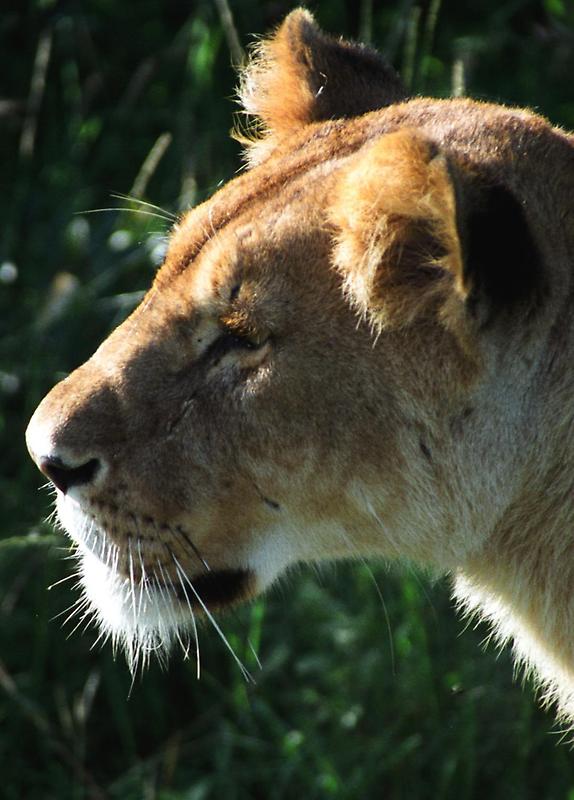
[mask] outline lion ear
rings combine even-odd
[[[259,118],[267,132],[282,135],[311,122],[354,116],[383,107],[406,98],[406,91],[394,71],[378,53],[366,47],[327,36],[318,28],[312,15],[300,7],[289,14],[272,37],[261,42],[257,47],[253,58],[243,73],[240,89],[240,97],[245,111]]]
[[[339,180],[330,215],[338,231],[335,252],[335,262],[344,279],[346,291],[354,305],[378,328],[408,325],[417,317],[430,310],[437,312],[447,321],[471,316],[481,327],[502,310],[531,309],[533,301],[539,302],[541,283],[541,263],[521,205],[506,187],[484,183],[458,173],[437,145],[414,130],[402,130],[382,137],[356,154]]]
[[[452,286],[461,298],[467,294],[462,265],[462,255],[457,223],[456,195],[445,157],[435,145],[414,131],[409,130],[388,134],[369,145],[356,155],[340,179],[330,217],[339,231],[335,254],[337,266],[343,275],[347,292],[356,307],[378,325],[408,324],[437,298],[441,297]]]

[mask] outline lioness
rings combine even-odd
[[[37,409],[26,434],[30,453],[57,489],[58,518],[77,545],[86,595],[104,631],[123,641],[132,659],[165,644],[194,624],[195,611],[207,614],[257,594],[294,563],[359,555],[403,556],[453,573],[458,604],[491,620],[501,640],[513,639],[517,662],[535,671],[545,701],[556,701],[562,717],[574,719],[574,428],[574,303],[574,138],[529,112],[465,100],[408,99],[401,82],[382,58],[369,49],[325,36],[307,11],[297,10],[263,43],[244,74],[241,91],[245,110],[259,119],[262,135],[248,145],[249,168],[175,225],[164,264],[142,304],[81,367],[54,388]]]

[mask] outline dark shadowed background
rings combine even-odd
[[[97,798],[179,800],[313,798],[498,798],[574,800],[574,753],[560,742],[551,716],[537,710],[530,691],[513,685],[509,656],[479,649],[488,632],[457,620],[450,606],[447,580],[431,580],[407,567],[349,565],[293,574],[266,598],[220,620],[233,645],[257,678],[249,687],[213,630],[202,629],[202,678],[196,681],[194,660],[175,654],[167,668],[155,665],[133,684],[121,654],[114,660],[109,645],[93,647],[95,630],[68,636],[80,618],[61,624],[77,593],[72,579],[47,591],[47,587],[72,573],[66,542],[43,521],[51,510],[50,494],[26,454],[23,438],[26,422],[43,393],[90,354],[97,344],[134,306],[160,262],[170,218],[205,197],[240,168],[239,147],[229,137],[235,107],[232,100],[236,77],[232,66],[253,36],[274,26],[295,4],[278,0],[237,0],[231,3],[232,23],[222,0],[3,0],[0,16],[0,499],[0,800]],[[574,4],[569,0],[475,0],[471,3],[405,0],[321,0],[310,5],[324,29],[368,42],[386,52],[414,93],[460,94],[531,106],[559,124],[574,129]],[[164,212],[115,195],[127,195],[158,205]],[[257,650],[263,669],[259,669],[249,643]]]

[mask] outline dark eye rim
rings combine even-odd
[[[241,334],[234,331],[224,331],[221,336],[225,341],[226,345],[229,350],[237,349],[250,350],[256,350],[262,347],[268,340],[257,341],[246,334]]]
[[[248,335],[240,333],[235,330],[222,328],[221,333],[209,347],[205,357],[211,360],[215,359],[217,360],[231,352],[238,351],[249,351],[254,352],[264,347],[270,341],[271,337],[267,336],[259,341]]]

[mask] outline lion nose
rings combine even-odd
[[[37,459],[37,464],[39,468],[60,491],[66,494],[71,487],[85,486],[91,484],[100,468],[100,461],[96,458],[92,458],[81,464],[76,466],[72,466],[65,463],[59,456],[42,456]]]
[[[88,495],[105,484],[111,471],[110,442],[117,446],[124,432],[123,419],[116,391],[104,379],[94,382],[89,361],[61,382],[55,385],[39,404],[29,422],[26,432],[26,443],[31,457],[43,474],[64,494],[77,492],[81,495]]]
[[[74,449],[70,449],[66,442],[50,422],[50,418],[43,414],[40,405],[29,424],[26,433],[26,441],[30,455],[40,470],[54,485],[58,489],[65,494],[73,487],[88,487],[104,476],[105,471],[105,465],[101,458],[96,457],[91,447],[84,448],[76,445]]]

